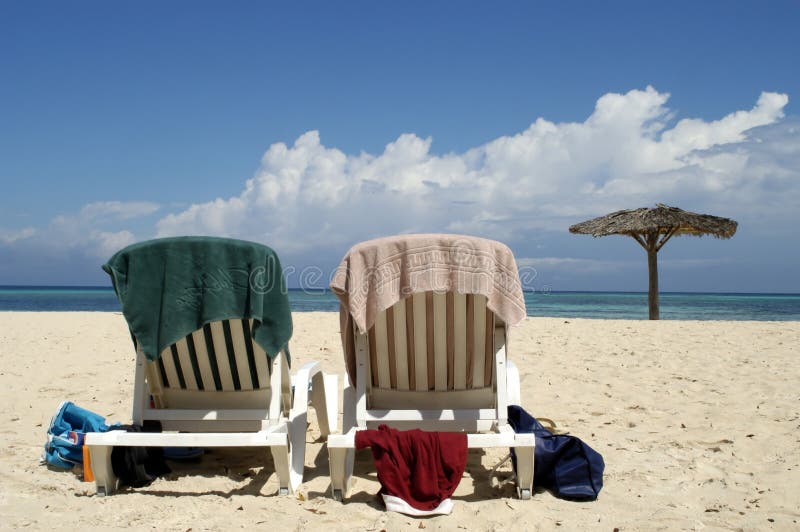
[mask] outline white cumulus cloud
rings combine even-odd
[[[129,228],[118,226],[130,224],[135,219],[145,217],[158,211],[160,205],[150,202],[104,201],[89,203],[76,212],[55,216],[44,229],[28,228],[13,232],[0,230],[0,243],[9,246],[17,246],[22,245],[61,254],[74,251],[94,259],[105,259],[120,248],[135,242],[137,238]]]
[[[84,219],[93,219],[101,217],[123,220],[145,216],[153,213],[159,209],[159,205],[151,202],[133,201],[124,202],[122,201],[104,201],[90,203],[84,206],[80,212],[80,217]]]
[[[198,204],[161,218],[157,224],[157,235],[208,234],[243,237],[267,242],[283,252],[308,255],[325,246],[341,250],[359,240],[385,234],[415,231],[447,231],[481,234],[514,242],[532,231],[564,230],[569,221],[619,208],[644,206],[659,201],[691,207],[724,203],[721,215],[730,215],[732,209],[751,200],[743,197],[742,187],[762,196],[770,192],[758,188],[758,184],[779,179],[783,166],[770,160],[757,163],[758,145],[748,131],[780,121],[789,98],[783,94],[763,92],[752,109],[733,112],[712,122],[688,117],[677,121],[667,106],[669,95],[649,87],[620,94],[607,94],[598,99],[593,113],[583,122],[555,123],[540,117],[523,132],[495,139],[462,153],[432,154],[432,139],[405,133],[386,146],[382,153],[350,155],[322,143],[318,131],[306,132],[291,145],[277,143],[268,148],[254,177],[248,180],[239,195]]]
[[[127,246],[136,242],[136,237],[130,231],[125,230],[116,232],[100,231],[94,231],[90,232],[89,237],[90,247],[94,255],[102,259],[106,259],[122,248]]]
[[[571,223],[619,209],[667,203],[690,210],[730,217],[739,220],[742,247],[760,245],[782,265],[796,260],[796,246],[783,244],[780,238],[792,237],[800,201],[800,118],[784,117],[788,95],[764,91],[750,109],[735,110],[714,120],[679,116],[668,107],[669,94],[650,88],[602,95],[583,122],[555,122],[540,116],[524,130],[499,137],[459,153],[435,153],[434,139],[404,132],[377,153],[349,154],[323,143],[318,131],[308,131],[291,143],[276,142],[267,149],[253,177],[243,181],[240,193],[186,206],[135,201],[106,201],[90,203],[75,212],[57,216],[41,227],[0,231],[0,251],[10,255],[30,249],[30,256],[47,252],[51,258],[80,256],[91,265],[132,242],[158,236],[205,234],[251,239],[275,247],[286,264],[332,266],[350,245],[368,238],[406,232],[461,232],[502,240],[513,248],[538,284],[544,275],[570,286],[592,274],[612,277],[612,286],[629,286],[629,277],[642,269],[633,242],[604,241],[601,246],[566,232]],[[662,258],[665,272],[711,266],[706,257],[693,262],[675,256]],[[750,253],[746,248],[728,266],[728,284]],[[764,275],[761,264],[750,266],[749,275]],[[670,251],[702,249],[670,244]]]
[[[7,230],[0,228],[0,243],[8,245],[18,241],[27,239],[34,236],[36,233],[36,229],[31,227],[27,227],[19,230]]]

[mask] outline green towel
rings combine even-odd
[[[149,360],[157,360],[163,349],[210,322],[228,319],[246,318],[254,320],[253,338],[266,352],[271,361],[283,349],[289,359],[287,344],[292,334],[292,323],[286,287],[279,259],[273,250],[263,245],[239,240],[209,237],[178,237],[153,240],[131,245],[118,252],[102,267],[110,276],[132,334]]]

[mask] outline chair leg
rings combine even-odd
[[[356,388],[349,382],[349,378],[345,375],[344,377],[343,398],[343,419],[342,434],[346,434],[357,425],[356,414],[356,405],[357,401],[356,392]]]
[[[352,483],[355,454],[355,449],[343,447],[334,447],[328,446],[332,497],[336,500],[343,501],[348,497]],[[356,388],[351,385],[347,376],[345,375],[343,394],[343,422],[342,433],[346,434],[356,426]]]
[[[97,496],[111,495],[116,490],[117,484],[117,478],[113,471],[111,460],[112,446],[93,446],[88,446],[92,466],[92,470],[95,477]]]
[[[315,404],[321,404],[318,413],[323,410],[324,425],[329,425],[327,417],[328,410],[325,391],[325,380],[317,362],[313,362],[305,365],[295,374],[295,381],[294,394],[288,417],[288,450],[274,447],[272,451],[280,484],[279,493],[292,493],[299,487],[303,480],[305,456],[307,421],[307,411],[309,402],[308,385],[312,384],[317,390],[312,391],[312,401],[314,396],[321,393],[321,397]]]
[[[521,446],[515,447],[516,461],[517,494],[520,499],[526,500],[531,498],[533,486],[534,468],[534,446]]]
[[[299,487],[303,480],[305,461],[308,398],[307,393],[308,389],[307,379],[302,379],[307,384],[300,384],[301,388],[296,387],[293,404],[289,415],[288,432],[287,469],[285,473],[288,487],[281,478],[281,488],[280,493],[285,493],[284,487],[288,489],[287,493],[293,493]]]
[[[335,500],[343,502],[349,495],[352,479],[355,451],[351,448],[328,448],[329,458],[331,486],[331,495]]]
[[[303,481],[305,462],[307,418],[307,412],[303,412],[300,416],[295,416],[289,428],[290,447],[289,452],[289,463],[291,467],[289,474],[290,485],[289,492],[293,494]]]
[[[278,494],[282,495],[287,495],[293,493],[294,489],[292,482],[290,467],[293,457],[293,453],[289,446],[287,440],[287,445],[273,446],[270,449],[272,455],[279,484]]]
[[[506,360],[506,375],[507,391],[508,405],[521,405],[520,383],[519,372],[515,364],[510,360]]]

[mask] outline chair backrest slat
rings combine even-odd
[[[434,388],[439,391],[448,390],[448,376],[447,323],[447,296],[442,293],[432,293],[433,301],[433,333],[434,355],[435,360],[434,369]]]
[[[251,390],[257,387],[257,375],[254,383],[250,362],[244,341],[242,325],[240,320],[229,320],[222,323],[226,336],[226,342],[230,341],[229,348],[229,353],[233,353],[233,356],[237,370],[239,383],[241,390]]]
[[[466,389],[467,344],[466,337],[466,295],[456,293],[454,296],[454,365],[453,369],[454,375],[454,390]]]
[[[387,313],[383,312],[376,319],[370,345],[375,351],[377,373],[376,378],[377,386],[381,388],[387,388],[391,386],[390,366],[393,361],[389,354],[390,352],[388,345],[387,324]]]
[[[485,318],[485,346],[484,353],[485,357],[484,364],[484,386],[489,386],[492,382],[494,366],[494,340],[495,314],[486,307]]]
[[[468,324],[471,329],[470,337],[473,346],[472,351],[472,363],[470,367],[472,370],[469,376],[468,383],[469,387],[474,387],[479,388],[484,386],[485,354],[485,336],[486,302],[485,298],[470,298],[471,304],[469,313],[471,316],[468,320]]]
[[[473,388],[474,360],[475,349],[474,324],[474,314],[475,306],[473,297],[465,297],[466,314],[465,317],[465,340],[466,344],[465,357],[466,374],[465,385],[465,389],[469,389]]]
[[[182,370],[183,375],[186,388],[192,390],[197,390],[201,388],[198,385],[198,372],[196,366],[196,356],[194,360],[190,355],[187,339],[183,338],[171,346],[174,354],[177,353],[178,362]]]
[[[435,343],[434,341],[435,333],[433,297],[433,292],[425,292],[425,316],[426,330],[425,343],[427,359],[427,369],[428,389],[435,389]]]
[[[170,348],[167,348],[158,361],[162,381],[165,387],[177,387],[182,388],[178,375],[178,371],[175,365],[173,355]]]
[[[397,387],[397,370],[396,343],[396,334],[394,328],[394,308],[387,309],[385,318],[386,332],[386,344],[389,378],[389,385],[392,389]]]
[[[407,308],[407,316],[409,311],[412,313],[412,317],[413,327],[410,332],[413,338],[414,349],[413,353],[415,376],[415,390],[424,390],[428,389],[428,385],[426,331],[427,324],[426,315],[426,302],[424,293],[412,294],[411,308]]]
[[[216,360],[216,364],[219,374],[222,391],[231,391],[237,389],[238,382],[238,378],[235,367],[232,368],[230,364],[230,358],[224,338],[224,334],[221,322],[213,322],[207,325],[211,331],[211,341],[213,344],[213,352]]]
[[[201,376],[203,385],[201,389],[206,390],[216,390],[215,378],[211,366],[206,347],[204,330],[200,329],[186,336],[187,343],[190,353],[194,351],[198,366]]]
[[[394,335],[394,353],[396,380],[397,389],[402,390],[409,390],[410,388],[408,346],[407,330],[406,325],[406,304],[405,300],[401,300],[392,309],[393,327],[392,331]]]
[[[257,388],[264,388],[270,386],[270,365],[266,363],[267,355],[263,348],[257,343],[253,341],[252,332],[253,320],[242,319],[241,322],[243,332],[243,336],[251,367],[251,375],[254,370],[259,384]]]

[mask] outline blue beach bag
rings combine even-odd
[[[550,490],[557,497],[577,501],[592,501],[596,499],[603,486],[604,461],[601,455],[575,436],[564,434],[553,434],[520,406],[510,405],[508,409],[508,421],[516,433],[535,433],[534,470],[534,487]],[[512,459],[516,468],[515,456],[512,448]]]
[[[77,406],[69,401],[63,401],[56,410],[47,432],[47,439],[42,457],[42,462],[55,467],[67,470],[71,469],[77,464],[83,464],[83,449],[85,434],[89,432],[107,432],[110,427],[106,425],[104,417]]]

